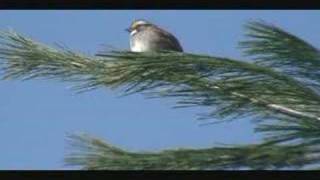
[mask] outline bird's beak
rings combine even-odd
[[[125,31],[130,32],[131,32],[131,28],[126,28]]]

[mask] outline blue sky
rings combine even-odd
[[[15,80],[13,81],[0,81],[0,141],[2,145],[0,149],[0,169],[71,169],[63,166],[63,157],[68,151],[64,137],[69,133],[87,133],[104,139],[116,146],[133,151],[158,151],[164,149],[183,147],[188,148],[202,148],[214,146],[218,143],[230,144],[235,143],[253,143],[258,141],[260,136],[253,133],[253,126],[246,118],[230,123],[206,126],[199,126],[200,122],[196,120],[196,113],[207,112],[201,108],[179,109],[172,109],[175,100],[167,99],[146,99],[140,94],[119,98],[120,92],[106,89],[101,89],[81,94],[74,93],[70,88],[72,84],[51,80],[35,80],[25,81]],[[123,30],[128,27],[132,20],[141,18],[146,19],[172,32],[180,41],[185,51],[189,52],[244,59],[236,44],[245,37],[243,25],[250,20],[264,20],[279,26],[304,39],[320,48],[320,26],[318,22],[320,18],[320,11],[216,11],[186,11],[182,10],[150,11],[135,10],[99,11],[70,11],[46,10],[36,11],[25,10],[23,11],[0,11],[0,29],[4,30],[10,28],[36,40],[47,44],[62,43],[75,51],[93,54],[103,48],[103,44],[112,46],[119,49],[129,49],[128,34]]]

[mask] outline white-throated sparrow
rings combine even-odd
[[[136,52],[160,51],[172,51],[183,52],[183,50],[179,42],[173,35],[157,26],[147,21],[143,20],[135,20],[128,29],[126,29],[130,34],[130,47],[131,51]]]

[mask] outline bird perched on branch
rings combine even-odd
[[[162,51],[172,51],[183,52],[183,50],[179,42],[176,37],[175,37],[170,33],[163,29],[147,21],[143,20],[135,20],[128,29],[126,29],[130,34],[130,47],[131,51],[136,52]]]

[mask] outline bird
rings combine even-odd
[[[133,52],[151,52],[168,51],[183,52],[183,49],[178,40],[176,37],[167,31],[152,23],[148,21],[142,19],[138,19],[133,21],[129,28],[125,30],[128,31],[130,35],[130,50]]]

